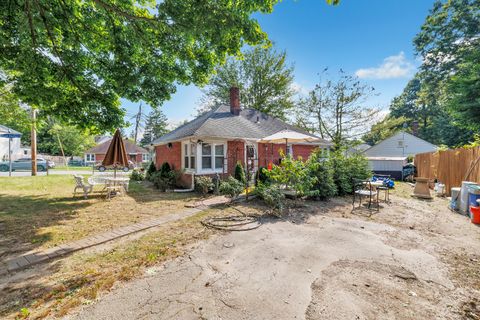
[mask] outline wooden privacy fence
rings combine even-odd
[[[450,195],[451,187],[460,187],[463,180],[472,181],[480,183],[480,161],[478,161],[480,154],[480,147],[474,147],[476,148],[466,149],[461,148],[457,149],[418,154],[415,157],[415,164],[417,168],[417,176],[432,179],[436,179],[440,182],[445,184],[447,195]],[[471,172],[465,177],[469,171]]]

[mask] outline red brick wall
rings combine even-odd
[[[105,154],[95,154],[95,162],[100,162],[104,160],[105,156]]]
[[[299,158],[297,157],[302,157],[304,161],[306,161],[312,152],[314,150],[318,147],[317,146],[307,145],[293,145],[292,150],[293,148],[293,154],[295,159]]]
[[[168,148],[168,144],[156,146],[155,147],[156,166],[158,170],[164,162],[168,162],[173,170],[181,170],[182,157],[181,142],[175,142],[171,144],[171,148]]]
[[[258,163],[259,167],[265,167],[271,162],[274,164],[279,164],[280,155],[280,151],[281,149],[285,155],[285,144],[275,144],[267,143],[269,144],[259,143],[258,146],[258,155],[259,159]]]
[[[270,161],[271,162],[278,165],[280,158],[280,151],[281,149],[285,155],[285,144],[267,144],[259,143],[258,148],[259,162],[259,167],[266,167]],[[293,155],[295,159],[301,156],[303,160],[307,160],[312,151],[316,148],[316,146],[308,145],[293,145]]]
[[[245,156],[245,145],[243,141],[237,141],[233,140],[235,141],[228,141],[227,144],[227,159],[228,169],[227,173],[233,175],[236,164],[239,160],[242,164],[242,166],[245,166],[244,160]]]

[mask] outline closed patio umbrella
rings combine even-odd
[[[109,166],[113,166],[114,170],[114,177],[116,177],[116,172],[117,168],[122,167],[128,167],[129,163],[128,162],[128,158],[125,146],[119,129],[117,129],[113,137],[106,153],[103,162],[102,160],[102,165],[106,167]]]
[[[288,156],[288,142],[294,143],[311,142],[316,142],[321,140],[320,138],[313,136],[290,130],[283,130],[276,133],[263,138],[258,142],[263,143],[286,143],[286,153]]]

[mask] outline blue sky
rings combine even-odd
[[[324,0],[285,0],[275,6],[273,13],[268,15],[256,14],[255,17],[279,50],[286,50],[289,62],[295,66],[295,86],[302,92],[306,92],[312,88],[318,80],[318,74],[327,66],[333,76],[339,68],[351,74],[356,74],[363,81],[374,87],[379,95],[371,98],[368,103],[386,110],[391,99],[400,93],[419,65],[419,59],[415,57],[412,40],[419,30],[435,0],[342,0],[339,6],[327,6]],[[185,119],[192,119],[201,94],[200,88],[193,86],[180,86],[171,100],[164,103],[162,108],[173,125]],[[122,106],[127,109],[128,119],[136,112],[138,105],[124,100]]]

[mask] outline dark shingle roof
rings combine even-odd
[[[141,147],[136,145],[131,141],[127,139],[123,139],[124,142],[127,154],[134,154],[147,153],[149,152],[145,149]],[[111,137],[110,139],[86,151],[85,152],[85,153],[94,154],[106,154],[107,151],[111,141]]]
[[[286,129],[311,135],[303,130],[288,124],[279,119],[265,114],[257,110],[251,109],[243,109],[238,116],[234,115],[230,112],[230,107],[226,105],[222,105],[216,109],[210,111],[179,127],[163,136],[156,139],[152,144],[156,145],[179,140],[189,137],[201,138],[202,137],[236,139],[261,139],[267,136]],[[322,142],[329,144],[328,140]]]

